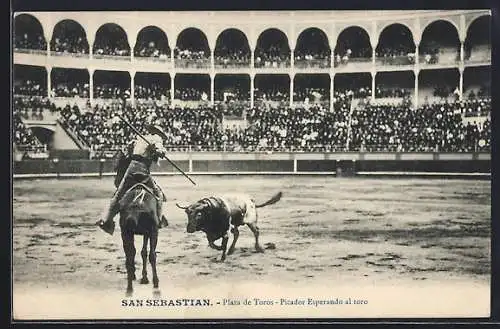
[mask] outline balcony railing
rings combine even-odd
[[[188,69],[186,68],[199,69],[206,69],[210,68],[211,64],[210,58],[194,59],[184,59],[176,58],[175,61],[175,67],[178,68],[183,68]]]
[[[114,60],[127,61],[131,61],[131,59],[130,55],[111,55],[97,54],[93,54],[93,58],[96,59]]]
[[[225,69],[238,68],[250,68],[250,64],[251,64],[249,59],[241,61],[235,60],[215,59],[214,64],[216,69],[217,68]]]
[[[414,57],[408,56],[392,56],[390,57],[377,57],[375,60],[376,64],[383,65],[403,66],[404,65],[414,65],[415,61]]]
[[[30,54],[43,55],[47,55],[47,50],[45,49],[32,49],[18,48],[14,48],[14,52]]]
[[[273,69],[280,68],[289,68],[291,64],[290,63],[290,59],[285,59],[287,60],[273,61],[267,61],[255,62],[255,68]]]
[[[50,50],[50,55],[55,57],[58,56],[65,56],[79,58],[89,58],[89,53],[83,53],[65,52],[60,52]]]
[[[154,62],[154,63],[158,62],[163,63],[167,63],[171,61],[171,58],[167,56],[168,57],[152,57],[154,56],[148,57],[134,56],[134,60],[141,62]]]
[[[314,68],[321,68],[319,69],[325,68],[329,68],[330,66],[330,61],[329,57],[324,59],[303,60],[295,60],[294,63],[295,68],[301,69]]]

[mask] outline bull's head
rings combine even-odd
[[[198,202],[188,206],[182,206],[176,203],[176,206],[181,209],[184,209],[188,217],[187,230],[188,233],[193,233],[200,230],[202,227],[203,222],[206,217],[206,212],[208,208],[208,204]]]

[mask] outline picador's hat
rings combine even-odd
[[[145,127],[148,132],[152,134],[158,135],[164,139],[167,139],[167,135],[159,125],[148,124],[147,123]]]

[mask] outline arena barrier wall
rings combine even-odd
[[[333,175],[339,177],[366,176],[417,176],[460,177],[464,176],[490,178],[491,156],[487,153],[330,153],[238,153],[234,154],[222,153],[172,153],[169,158],[182,170],[193,175],[231,175],[235,174],[284,175]],[[114,175],[114,160],[72,160],[64,159],[32,160],[15,161],[13,166],[14,178],[71,177],[90,177]],[[159,166],[154,164],[151,171],[157,175],[165,175],[180,174],[167,160],[162,160]]]

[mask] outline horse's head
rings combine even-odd
[[[210,206],[207,202],[203,202],[203,199],[197,202],[188,206],[182,206],[177,203],[176,206],[184,210],[188,217],[187,230],[188,233],[193,233],[200,230],[203,226],[204,221],[208,218]]]

